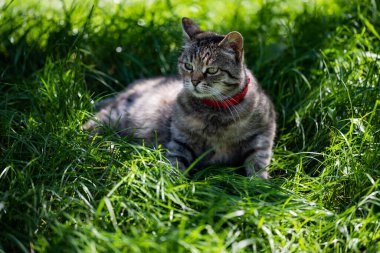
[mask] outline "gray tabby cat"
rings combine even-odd
[[[211,32],[202,31],[190,18],[183,18],[182,23],[184,34],[186,38],[181,55],[178,60],[178,68],[180,79],[173,77],[163,77],[141,80],[133,83],[123,92],[106,103],[108,104],[96,114],[95,119],[91,120],[84,125],[84,129],[99,130],[100,124],[106,124],[120,130],[121,135],[131,135],[151,144],[160,143],[168,150],[167,157],[173,164],[184,170],[196,159],[201,155],[207,153],[196,166],[201,167],[213,164],[221,164],[231,166],[244,166],[247,177],[254,175],[261,178],[268,178],[267,166],[271,160],[273,143],[276,127],[274,106],[244,64],[243,39],[242,35],[235,31],[224,36]]]

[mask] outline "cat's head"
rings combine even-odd
[[[231,32],[224,36],[211,32],[206,32],[201,30],[194,21],[188,18],[182,18],[182,25],[185,37],[185,41],[182,54],[179,58],[178,65],[179,72],[183,79],[185,89],[195,96],[201,98],[210,98],[216,100],[222,100],[234,94],[241,89],[245,79],[244,68],[243,41],[242,35],[238,32]]]

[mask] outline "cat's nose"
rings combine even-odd
[[[191,80],[192,83],[195,88],[201,81],[202,80]]]

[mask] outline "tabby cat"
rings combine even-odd
[[[268,178],[267,166],[271,160],[273,143],[276,128],[274,107],[244,63],[243,38],[239,32],[233,31],[224,36],[211,32],[202,31],[192,19],[183,18],[182,23],[185,39],[182,53],[178,60],[178,69],[180,78],[172,77],[163,77],[139,80],[133,83],[123,92],[106,102],[105,106],[96,114],[95,118],[85,123],[84,128],[98,132],[103,123],[119,130],[121,135],[130,135],[151,144],[160,143],[167,149],[167,158],[176,166],[184,171],[196,159],[203,154],[206,154],[196,166],[200,168],[213,164],[220,164],[237,167],[244,166],[246,176],[256,176],[262,178]]]

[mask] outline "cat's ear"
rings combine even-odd
[[[221,47],[230,48],[234,50],[234,51],[237,55],[239,60],[241,60],[243,55],[243,39],[242,35],[238,32],[236,31],[235,31],[228,33],[225,37],[225,38],[217,45]]]
[[[186,38],[190,40],[192,39],[198,34],[203,32],[199,27],[192,19],[185,17],[183,17],[182,20],[182,25],[184,34]]]

